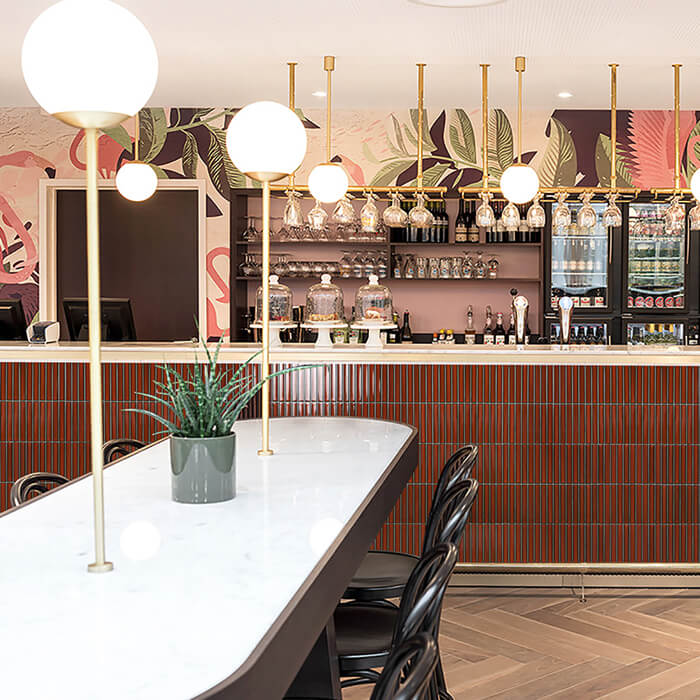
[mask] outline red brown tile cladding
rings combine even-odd
[[[434,485],[441,466],[456,447],[469,441],[481,446],[477,474],[482,485],[460,557],[466,561],[522,562],[697,561],[700,557],[698,527],[700,523],[699,470],[700,367],[666,367],[391,365],[355,365],[335,364],[280,378],[273,388],[273,415],[361,416],[405,422],[419,427],[420,460],[413,478],[377,538],[377,546],[418,552]],[[8,507],[10,483],[21,474],[44,468],[74,477],[88,471],[87,365],[67,363],[6,363],[0,366],[0,510]],[[123,409],[148,403],[135,394],[150,391],[159,371],[155,365],[114,363],[104,365],[105,440],[125,435],[148,441],[158,436],[156,422]]]

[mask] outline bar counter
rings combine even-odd
[[[311,346],[290,345],[271,353],[273,369],[300,363],[317,363],[321,366],[274,380],[271,390],[273,416],[352,416],[385,419],[416,426],[419,432],[419,461],[415,474],[376,540],[379,546],[417,553],[432,492],[442,465],[457,446],[471,441],[481,448],[476,474],[482,486],[460,554],[461,561],[482,563],[657,562],[700,562],[700,431],[700,350],[693,348],[645,348],[578,346],[562,349],[539,345],[522,348],[472,346],[390,346],[374,353],[355,346],[318,351]],[[41,469],[77,476],[88,471],[87,348],[64,342],[59,346],[28,348],[25,343],[0,345],[0,462],[3,466],[0,508],[7,508],[10,482],[20,474]],[[123,409],[146,404],[136,392],[152,392],[163,360],[182,367],[193,362],[195,345],[149,345],[106,345],[103,354],[105,440],[125,436],[153,441],[159,426]],[[235,344],[222,349],[222,361],[234,367],[256,351],[255,345]]]

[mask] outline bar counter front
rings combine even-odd
[[[272,370],[300,363],[319,363],[314,369],[277,378],[271,387],[272,416],[351,416],[384,419],[416,426],[419,439],[418,467],[375,542],[376,546],[419,554],[424,523],[441,465],[460,444],[475,443],[481,449],[476,475],[482,485],[460,553],[460,561],[469,565],[598,563],[699,562],[699,486],[700,350],[682,347],[637,350],[623,346],[558,348],[554,346],[511,348],[399,346],[373,352],[360,347],[318,351],[308,345],[287,345],[271,353]],[[40,470],[60,472],[72,478],[88,472],[88,349],[79,344],[39,347],[7,343],[0,346],[0,459],[5,467],[0,488],[0,509],[8,509],[10,484],[23,473]],[[150,442],[159,437],[156,423],[124,409],[147,405],[137,392],[152,392],[163,362],[181,365],[204,360],[204,352],[190,344],[146,345],[105,345],[103,352],[105,440],[127,436]],[[234,367],[247,360],[260,346],[234,344],[223,347],[220,360]],[[336,468],[330,454],[327,469]]]

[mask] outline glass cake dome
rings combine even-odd
[[[270,275],[269,280],[269,318],[271,322],[290,322],[292,319],[292,294],[290,288],[283,284],[279,284],[279,277],[276,275]],[[262,323],[263,286],[259,286],[256,293],[255,314],[255,323]]]
[[[369,275],[368,284],[361,286],[357,292],[355,301],[356,319],[358,323],[378,324],[393,323],[393,301],[391,292],[388,287],[379,284],[377,275]]]
[[[306,298],[305,321],[311,323],[329,323],[342,321],[344,314],[344,303],[342,290],[331,282],[330,274],[322,274],[321,282],[309,287]]]

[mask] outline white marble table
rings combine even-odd
[[[4,698],[99,699],[273,698],[283,695],[326,623],[341,593],[416,465],[416,430],[401,424],[353,418],[289,418],[272,420],[271,437],[275,457],[257,458],[260,421],[238,423],[238,495],[232,502],[210,505],[183,505],[171,501],[168,444],[164,441],[115,463],[105,471],[107,554],[116,567],[112,573],[99,575],[85,572],[92,553],[91,478],[82,479],[0,516],[0,693]]]

